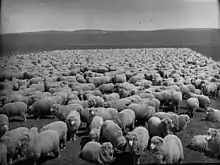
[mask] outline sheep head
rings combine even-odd
[[[172,120],[168,118],[164,118],[166,119],[162,119],[160,125],[163,127],[161,127],[163,131],[164,135],[162,136],[165,136],[169,134],[173,134],[172,129],[174,128],[174,124]]]
[[[162,144],[163,144],[164,140],[164,139],[158,136],[153,136],[151,139],[150,149],[153,151],[157,151]]]
[[[99,141],[100,131],[101,130],[96,129],[92,129],[89,133],[89,135],[90,139],[95,141]]]
[[[212,140],[212,141],[216,139],[217,138],[219,138],[220,140],[220,129],[209,128],[207,131],[207,137],[205,139],[208,141]]]
[[[100,149],[100,153],[105,159],[105,161],[111,161],[113,158],[114,150],[113,149],[113,145],[109,142],[104,142],[101,147]]]
[[[181,114],[179,117],[180,129],[182,130],[186,128],[188,123],[190,122],[190,117],[186,114]]]
[[[95,99],[91,98],[88,100],[88,103],[89,107],[95,107],[96,105],[97,104]]]

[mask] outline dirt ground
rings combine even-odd
[[[220,122],[214,122],[216,123],[205,121],[201,121],[201,120],[205,115],[204,113],[200,112],[196,112],[196,117],[192,119],[190,123],[188,124],[187,129],[181,132],[177,133],[177,136],[181,139],[184,149],[184,155],[185,157],[183,163],[220,163],[220,160],[218,160],[197,151],[194,151],[186,147],[189,141],[194,135],[201,134],[205,134],[207,129],[211,127],[214,128],[220,128]],[[43,160],[38,162],[38,165],[42,164],[47,165],[94,165],[94,163],[91,163],[83,160],[78,156],[80,151],[80,141],[82,137],[80,135],[78,138],[76,142],[70,141],[68,142],[65,150],[61,151],[61,154],[59,158],[47,160]],[[57,119],[39,119],[41,120],[28,119],[26,123],[15,121],[16,122],[11,122],[10,127],[12,129],[21,126],[25,126],[29,128],[34,127],[34,126],[40,128],[40,127],[49,123],[56,120]],[[132,155],[126,154],[120,156],[117,160],[117,164],[132,164]],[[146,151],[145,156],[144,154],[141,158],[141,164],[147,164],[154,163],[154,159],[150,151]],[[213,108],[217,108],[220,109],[220,98],[216,99],[218,100],[213,100],[211,101],[212,105]],[[183,101],[179,113],[182,113],[186,111],[185,106],[185,101]],[[16,163],[16,165],[29,165],[31,161],[24,161],[22,162]]]

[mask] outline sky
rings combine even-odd
[[[152,30],[167,29],[190,28],[219,28],[219,10],[217,0],[2,0],[1,9],[1,33],[15,33],[37,31],[57,30],[66,31],[71,31],[85,29],[119,30]]]

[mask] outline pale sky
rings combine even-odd
[[[83,29],[121,30],[152,30],[165,29],[188,28],[219,28],[219,13],[217,0],[2,0],[1,9],[1,33],[14,33],[36,31],[56,30],[71,31]]]

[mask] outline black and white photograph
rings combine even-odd
[[[0,165],[124,165],[171,164],[220,164],[220,0],[1,0],[0,49]]]

